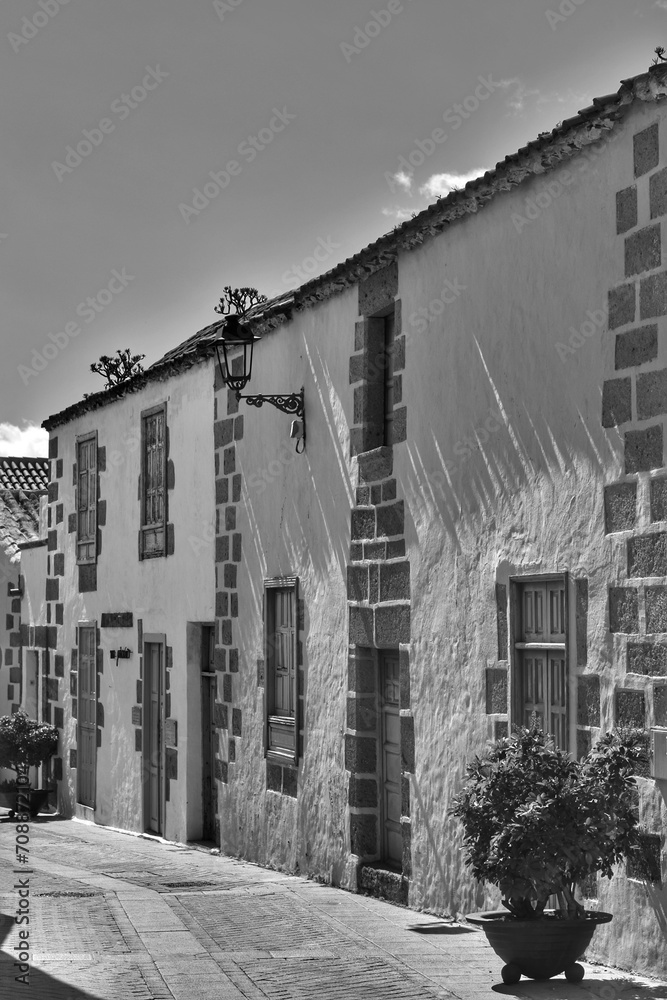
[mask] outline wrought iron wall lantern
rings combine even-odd
[[[248,404],[259,408],[267,401],[283,412],[294,415],[297,419],[292,423],[291,436],[296,438],[296,450],[299,454],[304,451],[306,436],[304,393],[303,386],[299,393],[279,394],[243,394],[242,391],[251,380],[254,343],[262,339],[252,333],[249,327],[242,323],[238,315],[232,314],[227,317],[223,333],[215,344],[219,370],[222,381],[229,388],[235,391],[237,399],[244,399]],[[233,372],[232,360],[235,360],[238,371]],[[220,352],[222,346],[222,358]]]

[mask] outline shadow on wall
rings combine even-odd
[[[612,427],[603,432],[600,418],[593,427],[587,425],[584,415],[574,407],[567,409],[567,400],[561,400],[562,417],[557,428],[550,426],[545,409],[531,413],[523,401],[503,400],[480,350],[480,362],[475,372],[476,398],[483,399],[482,385],[486,384],[489,404],[478,413],[466,432],[444,453],[436,432],[431,430],[433,447],[438,457],[438,467],[425,458],[417,444],[408,440],[408,451],[414,477],[408,493],[408,506],[416,511],[425,510],[424,516],[439,519],[445,533],[462,548],[457,525],[464,516],[469,519],[479,516],[486,520],[495,520],[501,498],[509,499],[540,478],[540,489],[548,482],[562,494],[563,483],[555,480],[574,471],[573,458],[584,459],[587,468],[596,470],[600,478],[617,465],[619,458],[612,442],[612,435],[621,436]],[[577,495],[577,483],[571,480],[572,497]],[[601,391],[598,410],[601,414]]]
[[[31,962],[23,963],[19,961],[20,953],[15,950],[15,946],[5,943],[15,927],[16,931],[12,936],[17,937],[19,931],[23,928],[15,924],[13,914],[0,912],[0,1000],[13,1000],[22,995],[29,997],[47,997],[51,1000],[96,1000],[97,994],[87,992],[55,978],[42,969],[33,966]]]

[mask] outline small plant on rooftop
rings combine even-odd
[[[140,362],[145,358],[144,354],[132,355],[130,348],[122,349],[117,349],[114,356],[102,355],[97,362],[90,365],[90,371],[99,374],[106,379],[105,390],[125,381],[135,375],[144,371]]]
[[[215,307],[215,311],[223,315],[235,314],[242,317],[255,305],[268,301],[266,296],[258,292],[257,288],[251,287],[232,288],[231,286],[225,286],[223,290],[223,295]]]

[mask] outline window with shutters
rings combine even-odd
[[[569,750],[569,691],[567,633],[567,577],[547,578],[514,581],[515,614],[514,633],[514,722],[527,727],[534,714],[541,729],[553,735],[556,745],[562,749]]]
[[[142,413],[142,454],[141,499],[142,522],[141,527],[141,554],[143,558],[148,558],[165,555],[165,546],[167,515],[166,465],[167,461],[166,436],[166,403]]]
[[[298,705],[297,682],[297,602],[298,582],[296,577],[274,579],[265,581],[264,620],[265,624],[266,704],[266,756],[285,762],[296,763],[298,754],[298,736],[297,711]]]
[[[95,563],[97,558],[97,502],[98,490],[97,467],[97,432],[92,433],[77,439],[77,487],[76,496],[77,518],[77,564]]]

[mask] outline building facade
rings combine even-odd
[[[664,249],[667,196],[667,68],[657,65],[337,267],[288,296],[254,308],[245,319],[259,336],[248,393],[293,393],[304,387],[306,446],[297,454],[288,415],[239,401],[216,373],[210,350],[225,321],[202,331],[140,378],[47,420],[55,472],[50,489],[48,605],[57,633],[58,718],[63,724],[62,807],[101,822],[182,839],[217,834],[223,851],[440,913],[463,914],[498,900],[472,881],[463,863],[460,829],[448,814],[469,762],[488,742],[536,714],[562,747],[579,756],[605,731],[621,725],[667,727],[667,269]],[[637,777],[641,859],[586,887],[588,905],[624,915],[598,930],[591,954],[612,963],[665,976],[665,782],[645,774]],[[187,544],[197,524],[215,525],[209,548]],[[122,444],[128,433],[138,434],[136,450]],[[117,469],[108,460],[114,449],[124,457]]]

